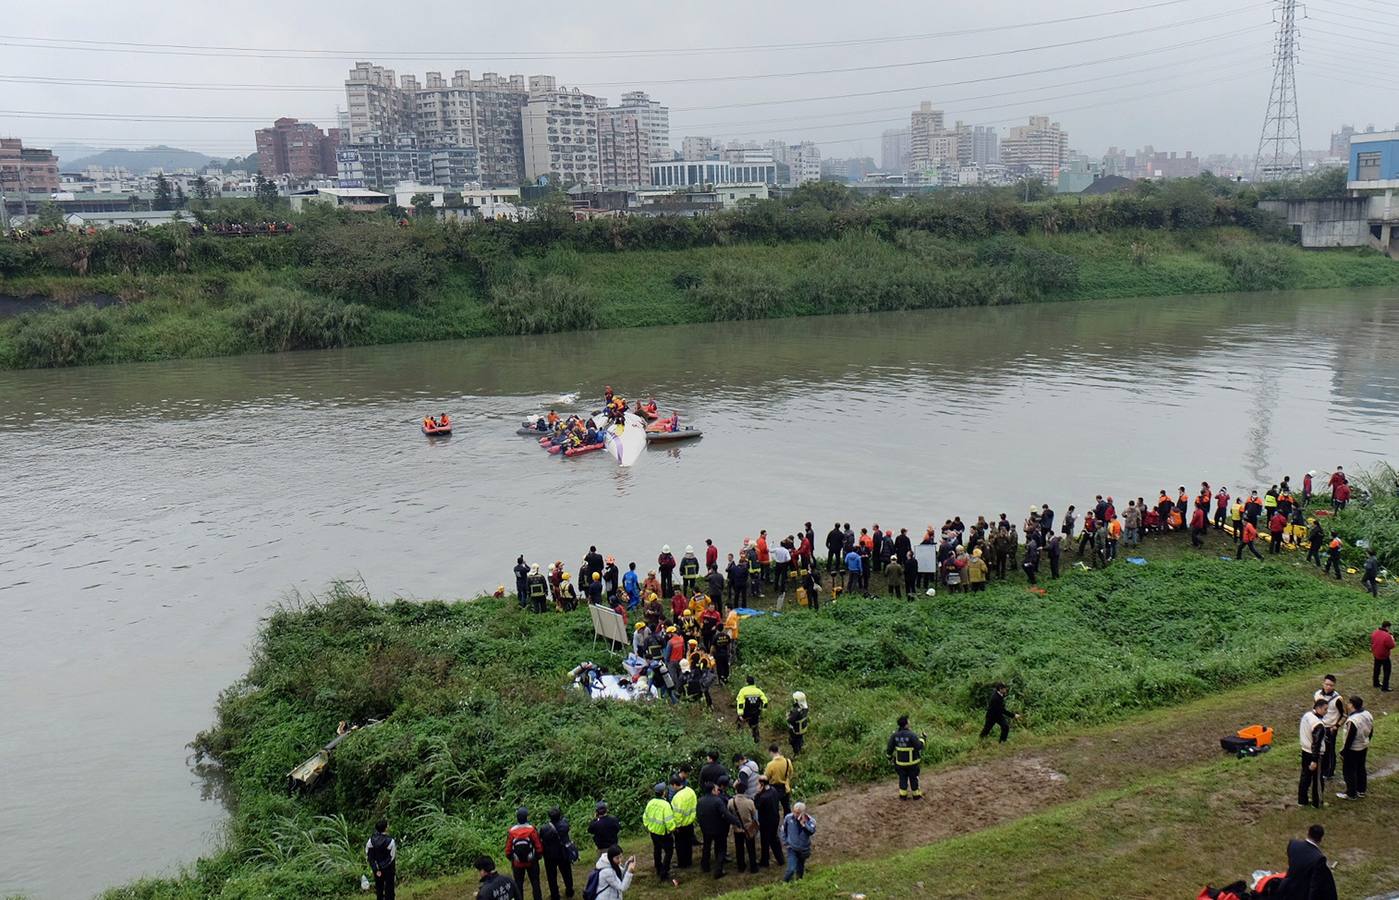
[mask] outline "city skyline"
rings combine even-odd
[[[228,19],[205,3],[221,25],[192,36],[169,19],[139,14],[151,4],[137,0],[123,19],[93,28],[95,6],[11,12],[8,85],[0,132],[38,146],[69,142],[99,147],[177,146],[225,157],[252,152],[251,132],[285,116],[332,128],[344,104],[343,77],[354,61],[367,59],[402,72],[455,71],[550,74],[569,87],[612,100],[639,89],[669,107],[672,149],[686,136],[814,143],[827,157],[881,157],[883,132],[907,126],[909,111],[928,98],[952,120],[1005,131],[1038,114],[1063,124],[1074,150],[1095,156],[1115,145],[1189,148],[1199,154],[1252,154],[1267,97],[1273,24],[1266,5],[1220,9],[1198,0],[1174,0],[1132,6],[1128,0],[1077,0],[1011,15],[972,10],[943,10],[935,26],[891,28],[905,5],[879,1],[836,30],[830,16],[787,16],[778,8],[745,11],[746,31],[724,27],[725,15],[697,17],[681,32],[656,22],[638,2],[617,2],[602,23],[565,4],[546,4],[549,27],[521,28],[515,18],[494,10],[436,10],[428,40],[416,21],[398,21],[360,1],[340,5],[336,16],[254,2],[248,21]],[[1318,3],[1301,26],[1305,50],[1297,72],[1305,146],[1325,150],[1331,132],[1344,123],[1387,127],[1399,105],[1399,89],[1382,84],[1364,95],[1334,89],[1347,75],[1342,55],[1361,63],[1383,53],[1383,39]],[[705,9],[736,13],[739,4],[716,0]],[[197,45],[258,48],[242,51],[200,49]],[[1361,41],[1343,50],[1335,33]],[[180,45],[129,47],[117,41]]]

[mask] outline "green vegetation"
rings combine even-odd
[[[348,892],[359,872],[360,836],[379,813],[391,817],[402,842],[400,873],[410,879],[463,871],[479,851],[499,852],[501,828],[519,802],[538,809],[558,802],[581,826],[597,798],[606,797],[629,830],[636,829],[647,786],[708,746],[728,754],[752,744],[732,728],[727,697],[716,698],[717,708],[590,702],[563,688],[567,670],[586,657],[590,629],[586,614],[535,616],[517,611],[512,600],[376,604],[341,585],[319,600],[296,600],[275,611],[262,630],[247,677],[220,696],[216,726],[194,742],[202,756],[220,762],[236,803],[226,848],[174,878],[146,881],[110,892],[109,898],[332,897]],[[1149,565],[1069,572],[1038,598],[1019,581],[993,584],[987,592],[904,601],[844,599],[815,615],[803,609],[744,621],[741,642],[746,665],[777,704],[767,714],[764,731],[780,736],[783,699],[791,689],[805,690],[813,704],[813,727],[797,778],[800,796],[887,776],[881,743],[898,712],[908,712],[930,732],[928,762],[953,760],[975,746],[985,688],[998,678],[1012,683],[1030,728],[1041,735],[1179,702],[1358,650],[1373,623],[1372,600],[1286,563],[1246,564],[1190,555],[1173,537],[1148,544]],[[304,799],[285,795],[285,774],[331,736],[338,720],[385,722],[348,738],[336,752],[327,781]],[[593,658],[615,670],[617,659],[599,651]]]
[[[1366,472],[1351,473],[1350,480],[1354,492],[1347,507],[1329,520],[1323,519],[1323,526],[1339,533],[1346,545],[1343,556],[1348,564],[1359,567],[1366,554],[1359,542],[1374,548],[1381,564],[1393,573],[1399,573],[1399,473],[1387,464],[1381,464]],[[1329,504],[1315,498],[1313,504],[1316,509],[1330,509]]]
[[[294,234],[230,236],[194,234],[183,224],[130,233],[56,234],[20,243],[0,242],[0,295],[52,297],[54,310],[0,320],[0,367],[38,367],[672,323],[1223,291],[1397,284],[1399,267],[1373,251],[1302,252],[1273,218],[1256,210],[1253,195],[1209,178],[1142,185],[1132,194],[1023,204],[1006,192],[941,193],[898,200],[859,200],[837,184],[806,185],[790,196],[699,219],[637,217],[573,222],[563,209],[542,205],[533,220],[460,226],[420,220],[405,228],[387,217],[316,208],[295,217]],[[252,200],[221,204],[196,201],[191,212],[202,223],[259,221],[269,210]],[[117,297],[121,302],[94,312],[73,309],[94,294]]]

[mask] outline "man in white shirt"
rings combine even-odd
[[[1298,788],[1298,805],[1303,806],[1311,805],[1321,808],[1321,762],[1325,745],[1325,727],[1323,719],[1328,702],[1319,698],[1314,700],[1313,708],[1302,715],[1299,725],[1299,740],[1301,752],[1301,767]]]
[[[1352,800],[1363,798],[1366,793],[1367,783],[1366,760],[1369,744],[1373,735],[1374,721],[1372,713],[1364,708],[1364,700],[1358,696],[1352,696],[1349,700],[1349,714],[1341,726],[1338,741],[1346,790],[1337,794],[1338,798]]]
[[[791,559],[791,552],[786,545],[786,540],[771,548],[770,558],[774,568],[774,574],[775,588],[778,595],[779,605],[785,598],[785,592]]]
[[[1314,699],[1327,701],[1328,706],[1323,717],[1326,728],[1326,741],[1321,762],[1321,771],[1323,779],[1333,779],[1335,775],[1336,759],[1336,736],[1341,722],[1345,716],[1345,701],[1336,689],[1336,676],[1328,674],[1323,677],[1322,688],[1315,692]]]

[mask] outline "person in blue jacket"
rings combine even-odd
[[[622,587],[627,596],[628,609],[635,608],[640,602],[640,592],[639,579],[636,573],[636,562],[630,562],[628,572],[623,576]]]

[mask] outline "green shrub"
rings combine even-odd
[[[597,299],[594,295],[567,278],[559,275],[533,276],[517,276],[511,283],[494,285],[490,294],[490,310],[503,332],[511,334],[537,334],[595,329],[598,325]]]
[[[60,367],[101,362],[112,343],[111,322],[108,313],[88,307],[81,307],[75,310],[25,314],[17,318],[12,328],[14,354],[20,366],[34,368]]]
[[[412,231],[389,224],[369,221],[329,228],[303,238],[311,264],[306,278],[311,287],[347,302],[360,302],[377,307],[409,307],[421,305],[443,277],[446,264],[441,256],[429,256],[417,242]]]
[[[1227,269],[1236,291],[1282,290],[1294,286],[1299,270],[1293,251],[1279,245],[1226,243],[1217,245],[1209,252],[1209,256]]]
[[[278,288],[239,312],[237,323],[257,349],[267,352],[344,347],[353,344],[363,332],[368,310],[357,304],[345,304],[328,299],[312,297]]]

